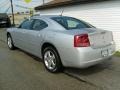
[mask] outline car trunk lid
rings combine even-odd
[[[70,33],[68,34],[77,35],[84,34],[88,34],[89,39],[90,43],[90,46],[93,48],[98,48],[109,45],[113,42],[113,38],[112,33],[111,31],[107,31],[95,28],[87,28],[83,29],[77,29],[66,31]]]
[[[109,45],[112,43],[113,39],[112,32],[111,31],[99,30],[94,31],[96,32],[90,33],[89,34],[89,39],[90,43],[93,48],[97,48]]]

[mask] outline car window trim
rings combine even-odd
[[[18,27],[18,28],[23,29],[25,28],[21,28],[21,25],[25,22],[27,21],[33,20],[31,24],[30,29],[25,29],[28,30],[32,30],[33,22],[34,24],[34,19],[30,19],[30,20],[29,19],[25,19]]]
[[[62,17],[52,17],[51,19],[56,22],[67,30],[73,30],[74,28],[73,29],[69,28],[62,24],[57,21],[56,19],[59,19],[64,20],[65,23],[67,19],[68,18],[74,19],[75,20],[83,24],[87,27],[92,28],[96,28],[96,27],[82,20],[77,19],[73,17],[67,17],[63,16],[64,17],[60,16]],[[65,20],[65,19],[66,19],[66,20]]]
[[[44,29],[48,27],[48,24],[48,23],[41,19],[32,19],[35,21],[33,21],[31,30],[38,31],[40,31]],[[33,26],[36,20],[42,21],[46,23],[47,25],[47,27],[43,28],[43,29],[37,30],[33,29]]]

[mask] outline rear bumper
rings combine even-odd
[[[90,47],[81,49],[78,49],[79,53],[79,66],[77,67],[83,68],[91,66],[99,63],[110,59],[115,52],[115,44],[111,44],[111,45],[100,48],[98,48],[94,49]],[[105,52],[106,50],[106,53],[101,53],[104,51]]]
[[[115,52],[115,44],[111,44],[111,45],[100,48],[93,49],[92,47],[88,47],[78,48],[73,48],[75,49],[74,54],[73,53],[70,57],[69,55],[69,58],[73,59],[65,65],[68,67],[72,67],[81,68],[86,68],[93,65],[97,64],[110,59]],[[105,50],[107,50],[107,55],[102,55],[102,53],[101,52]]]
[[[0,22],[0,25],[3,26],[7,25],[7,22]]]
[[[111,59],[112,56],[107,56],[109,57],[102,58],[98,58],[98,59],[85,62],[81,62],[79,66],[79,68],[85,68],[98,64]]]
[[[8,22],[6,21],[0,21],[0,24],[6,24]]]

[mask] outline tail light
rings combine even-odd
[[[88,39],[88,34],[81,34],[79,35],[75,35],[74,38],[74,47],[86,47],[90,46],[89,37]]]

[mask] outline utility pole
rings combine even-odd
[[[14,15],[13,6],[13,2],[14,1],[10,0],[11,4],[11,8],[12,14],[13,26],[15,25],[14,19]]]
[[[44,0],[43,0],[43,6],[45,2]]]

